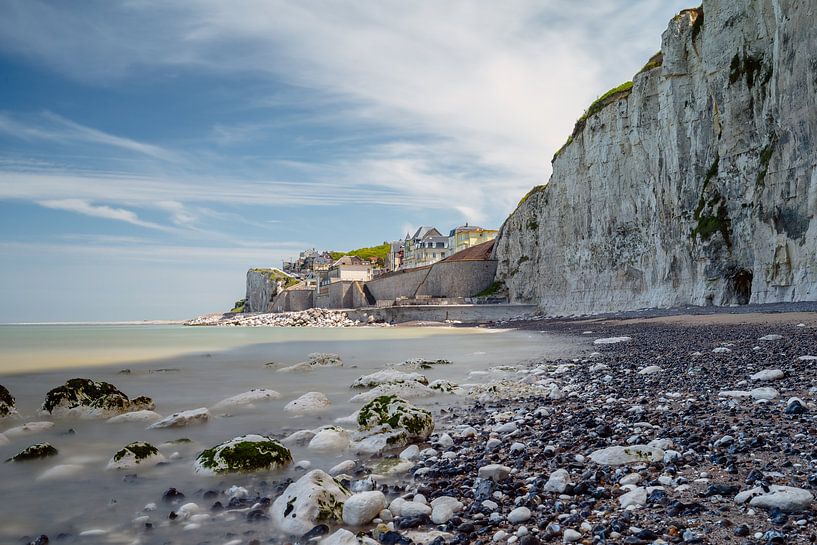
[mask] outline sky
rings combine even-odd
[[[675,0],[397,1],[156,0],[82,1],[4,0],[0,5],[0,322],[103,321],[182,318],[227,309],[244,294],[245,271],[251,267],[279,266],[305,248],[346,250],[401,238],[423,224],[445,231],[466,222],[497,229],[530,187],[548,181],[552,153],[562,145],[578,117],[598,95],[630,78],[660,48],[661,34],[674,14],[692,4]]]

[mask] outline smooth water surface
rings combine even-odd
[[[201,499],[204,490],[224,491],[232,484],[259,486],[299,474],[294,470],[260,475],[207,478],[193,475],[192,463],[198,451],[245,433],[261,433],[281,438],[298,429],[313,429],[354,412],[360,405],[348,401],[357,391],[348,387],[357,377],[383,368],[388,363],[414,358],[448,359],[454,363],[423,371],[431,381],[442,377],[457,382],[480,382],[488,377],[468,374],[498,366],[576,354],[575,341],[534,332],[439,328],[350,328],[346,329],[234,328],[166,326],[1,326],[0,331],[0,382],[16,397],[21,419],[0,421],[0,431],[29,421],[52,420],[57,424],[47,432],[12,439],[10,445],[0,446],[0,458],[5,460],[31,444],[46,441],[59,449],[59,455],[43,461],[0,464],[0,491],[6,499],[0,512],[0,543],[19,543],[22,536],[69,534],[68,543],[225,543],[229,535],[264,537],[271,534],[270,522],[248,523],[238,514],[233,522],[204,523],[200,529],[186,531],[166,519],[172,507],[161,504],[162,493],[172,485],[206,509],[212,502]],[[146,430],[144,423],[109,424],[102,420],[61,420],[37,414],[46,392],[75,376],[111,382],[131,397],[144,394],[154,399],[159,414],[212,406],[222,399],[255,388],[270,388],[280,392],[282,398],[229,414],[215,412],[207,424],[178,429]],[[104,470],[108,460],[121,446],[140,439],[158,446],[166,457],[177,451],[179,457],[166,464],[137,472],[137,478],[126,478],[123,472]],[[313,352],[339,353],[344,362],[343,368],[325,368],[306,373],[280,373],[266,363],[294,364]],[[323,391],[334,405],[321,415],[294,417],[281,410],[288,402],[308,391]],[[328,469],[343,459],[356,458],[355,453],[321,454],[302,448],[293,450],[294,460],[311,460],[313,467]],[[76,475],[60,480],[38,480],[44,471],[61,463],[81,466]],[[159,510],[148,514],[157,527],[148,534],[132,522],[148,502],[157,502]],[[419,405],[445,407],[462,401],[456,396],[442,394],[415,402]],[[151,353],[182,354],[138,363]],[[103,529],[103,535],[77,537],[82,531]],[[163,444],[183,437],[193,440],[191,444]],[[22,361],[29,372],[19,373]],[[84,357],[91,366],[79,367]]]

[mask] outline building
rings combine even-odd
[[[340,258],[331,265],[327,272],[327,277],[330,283],[341,281],[360,281],[364,282],[372,279],[374,266],[371,262],[352,255],[345,255]]]
[[[477,226],[469,226],[467,222],[464,226],[459,226],[449,232],[449,243],[450,253],[456,253],[476,245],[495,239],[500,231],[492,229],[487,229]]]
[[[420,267],[433,264],[450,255],[449,244],[449,237],[442,235],[436,228],[427,226],[422,226],[415,232],[414,236],[407,236],[404,242],[403,259],[400,268],[404,269]]]
[[[401,240],[390,242],[389,254],[386,256],[385,271],[388,272],[392,272],[398,270],[403,262],[405,241]]]

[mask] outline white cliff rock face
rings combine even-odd
[[[273,300],[278,293],[283,290],[288,275],[277,269],[251,269],[247,271],[246,288],[246,293],[245,312],[260,312],[264,313],[273,311],[272,304]]]
[[[631,92],[624,91],[578,126],[571,141],[554,160],[550,183],[534,190],[505,221],[493,251],[498,263],[497,279],[505,282],[512,302],[535,302],[551,315],[667,306],[800,301],[817,299],[817,166],[813,155],[817,134],[817,70],[810,45],[817,39],[813,2],[749,0],[704,0],[702,10],[687,10],[672,19],[662,39],[663,65],[635,75]]]

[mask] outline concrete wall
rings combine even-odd
[[[430,266],[417,269],[412,269],[390,273],[379,277],[367,282],[366,284],[369,290],[377,301],[386,300],[393,300],[399,297],[412,297],[427,276],[431,267]]]
[[[271,307],[271,312],[280,312],[301,311],[314,307],[314,289],[294,289],[284,291],[278,294],[272,302]]]
[[[374,316],[378,320],[386,321],[392,323],[399,323],[411,321],[428,321],[439,322],[447,320],[455,320],[468,323],[504,320],[536,312],[539,308],[534,305],[498,304],[482,305],[425,305],[362,309],[349,311],[348,315],[350,319],[365,322],[369,316]]]
[[[497,261],[453,261],[451,262],[441,262],[433,265],[427,276],[416,292],[417,296],[427,295],[433,297],[471,297],[483,291],[493,283],[497,265]]]
[[[353,308],[353,286],[354,282],[350,281],[339,281],[329,285],[329,308],[339,309],[344,308]]]

